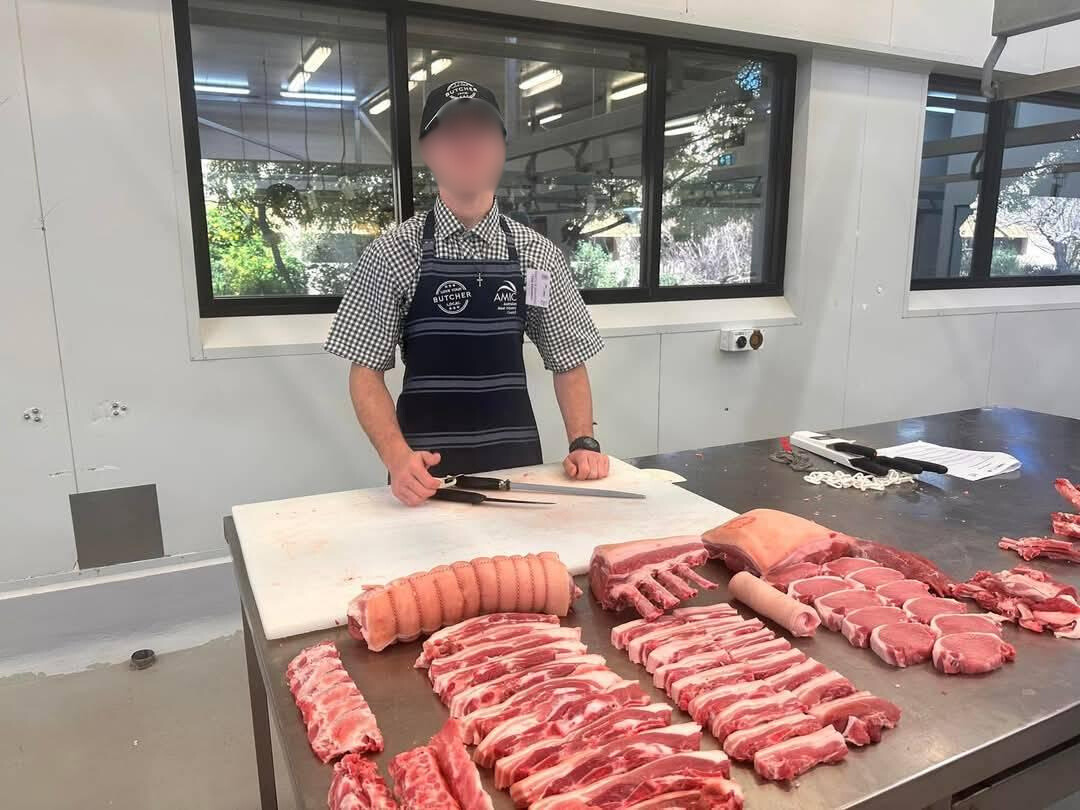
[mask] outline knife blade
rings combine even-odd
[[[462,489],[531,492],[585,496],[631,499],[646,499],[644,494],[623,491],[547,484],[540,484],[513,482],[508,479],[481,476],[461,475],[459,476],[446,476],[443,483]]]

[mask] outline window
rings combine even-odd
[[[916,220],[912,281],[912,289],[1066,283],[1080,283],[1080,95],[1056,94],[1014,101],[986,101],[971,83],[931,76],[926,105],[922,163]]]
[[[432,205],[436,184],[421,160],[416,130],[426,92],[458,77],[480,81],[495,91],[506,118],[508,161],[497,197],[502,211],[545,235],[563,250],[576,281],[590,303],[782,294],[795,58],[636,34],[404,3],[356,2],[348,5],[262,0],[173,0],[201,315],[206,316],[334,311],[353,266],[366,245],[397,222]]]

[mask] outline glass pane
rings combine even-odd
[[[217,3],[193,0],[190,8],[193,57],[213,290],[216,297],[340,294],[363,247],[394,222],[388,121],[367,116],[362,106],[387,87],[386,33],[383,15],[320,9],[296,3]]]
[[[546,235],[565,252],[577,284],[583,289],[633,287],[640,285],[641,163],[644,74],[644,53],[640,48],[558,37],[539,36],[495,28],[410,18],[408,24],[409,61],[411,74],[410,111],[412,125],[416,211],[429,210],[437,193],[435,180],[421,162],[417,131],[426,94],[437,85],[456,80],[470,80],[493,90],[505,115],[508,133],[507,164],[497,196],[501,211]]]
[[[771,115],[775,83],[771,66],[761,61],[705,53],[670,50],[664,146],[665,158],[660,268],[661,285],[741,284],[764,281],[763,249],[766,242],[764,205],[769,171]]]
[[[996,236],[990,274],[996,276],[1048,276],[1080,273],[1080,101],[1079,97],[1074,105],[1027,100],[1015,105],[1014,122],[1007,133],[996,224]]]
[[[926,103],[923,148],[916,220],[913,266],[913,278],[944,278],[969,276],[971,269],[971,258],[979,184],[987,107],[986,101],[980,97],[930,89]]]

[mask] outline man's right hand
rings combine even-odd
[[[442,483],[428,472],[428,468],[439,463],[441,458],[439,453],[407,449],[394,459],[389,469],[392,492],[401,502],[409,506],[417,506],[433,496]]]

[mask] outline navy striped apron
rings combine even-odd
[[[434,215],[430,211],[424,220],[420,269],[416,291],[403,325],[404,384],[397,402],[398,422],[411,449],[440,452],[442,462],[431,469],[432,475],[463,474],[542,463],[541,446],[526,383],[523,349],[526,315],[525,278],[510,230],[503,216],[498,219],[508,245],[509,260],[452,260],[435,256]]]

